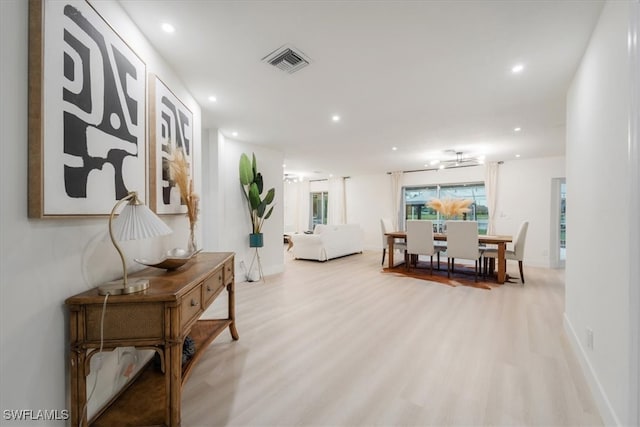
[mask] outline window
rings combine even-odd
[[[473,203],[469,206],[470,211],[464,215],[461,219],[478,221],[479,234],[486,234],[488,225],[488,210],[484,183],[472,183],[468,184],[440,185],[404,188],[404,204],[405,220],[432,220],[436,226],[438,231],[442,230],[442,226],[445,220],[441,215],[425,204],[433,198],[446,199],[470,199]]]
[[[311,205],[310,212],[310,229],[313,230],[316,224],[327,224],[327,214],[328,196],[328,192],[310,192],[310,201]]]

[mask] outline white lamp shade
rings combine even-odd
[[[143,239],[170,234],[172,231],[161,219],[146,206],[142,204],[126,204],[116,219],[114,219],[112,225],[114,238],[118,241],[134,240]]]

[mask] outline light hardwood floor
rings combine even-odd
[[[574,426],[603,425],[563,328],[564,282],[563,271],[525,267],[526,286],[521,286],[518,280],[490,290],[451,286],[381,273],[380,252],[367,252],[323,263],[295,260],[285,251],[285,273],[267,277],[265,283],[237,282],[236,313],[240,340],[234,343],[226,331],[210,346],[183,389],[182,424],[186,427],[237,425],[242,426],[429,426]],[[508,272],[518,278],[517,263],[509,263]],[[214,305],[204,316],[223,310]]]

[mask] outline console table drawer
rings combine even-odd
[[[225,284],[229,284],[229,283],[233,282],[234,278],[234,261],[235,260],[231,259],[224,264],[224,274]]]
[[[201,286],[203,285],[199,285],[187,293],[181,302],[181,326],[183,328],[193,320],[195,320],[202,312],[202,303]]]
[[[202,286],[203,290],[203,298],[205,307],[207,307],[212,299],[221,291],[224,286],[223,279],[223,269],[221,268],[216,270],[212,275],[205,280]]]
[[[130,304],[110,304],[104,319],[104,340],[121,340],[147,338],[145,339],[161,339],[164,335],[164,319],[165,307],[163,303],[144,303],[137,305],[135,310],[131,310]],[[103,309],[101,305],[86,305],[85,310],[85,328],[87,341],[100,342],[100,326]]]

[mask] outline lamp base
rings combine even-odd
[[[108,282],[98,287],[98,291],[99,295],[125,295],[134,293],[141,292],[149,288],[149,279],[137,279],[129,280],[125,287],[124,282],[121,278],[120,280]]]

